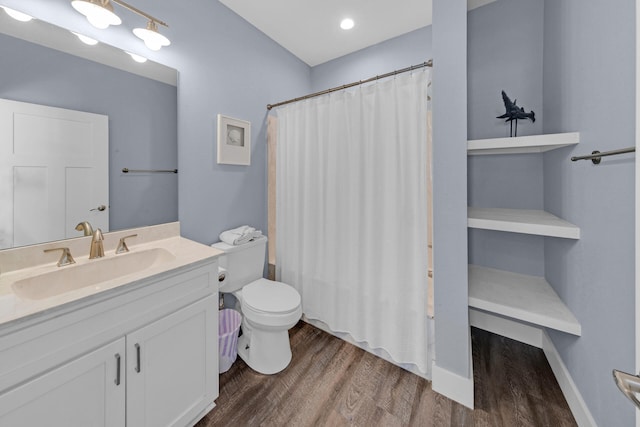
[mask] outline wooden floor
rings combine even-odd
[[[301,321],[290,333],[293,356],[292,362],[286,370],[273,376],[266,376],[254,372],[239,358],[228,372],[220,376],[220,394],[215,408],[195,426],[200,427],[227,426],[454,426],[552,426],[554,427],[576,425],[542,350],[477,329],[472,329],[475,393],[475,410],[470,410],[432,391],[431,383]]]

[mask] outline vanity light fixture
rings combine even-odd
[[[343,30],[349,30],[353,28],[355,24],[352,18],[346,18],[341,21],[340,26]]]
[[[110,2],[110,0],[71,0],[72,7],[85,16],[90,23],[95,27],[99,29],[105,29],[112,25],[120,25],[122,21],[114,12],[113,7]]]
[[[139,63],[145,63],[147,60],[148,59],[144,57],[127,51],[125,52],[130,55],[133,60]]]
[[[73,32],[72,30],[72,34],[76,35],[79,39],[79,40],[88,45],[92,46],[97,44],[99,42],[98,41],[94,39],[79,33]]]
[[[105,29],[112,25],[120,25],[122,21],[114,12],[112,4],[116,4],[138,15],[145,17],[148,21],[146,28],[135,28],[133,31],[135,35],[144,41],[146,46],[152,50],[159,50],[161,47],[170,45],[169,39],[159,33],[158,28],[158,24],[168,27],[168,24],[128,4],[121,0],[71,0],[72,6],[79,12],[84,15],[93,26],[100,29]]]
[[[22,12],[17,11],[13,9],[9,8],[5,6],[0,6],[9,16],[16,20],[23,22],[27,22],[32,21],[33,17]]]
[[[146,28],[136,28],[132,31],[137,37],[143,40],[146,46],[150,49],[155,51],[160,50],[161,47],[170,45],[170,41],[164,36],[158,32],[157,25],[154,20],[150,20],[147,24]]]

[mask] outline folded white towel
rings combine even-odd
[[[245,225],[240,227],[222,232],[219,236],[221,241],[231,245],[239,245],[244,244],[257,238],[263,235],[261,231],[249,226]]]

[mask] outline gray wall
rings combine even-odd
[[[509,137],[509,125],[497,117],[505,112],[501,91],[505,90],[512,100],[517,99],[518,105],[536,113],[536,122],[520,121],[518,135],[542,134],[543,115],[542,106],[543,33],[544,0],[499,0],[486,6],[470,11],[468,15],[468,139]],[[522,209],[543,209],[543,155],[510,155],[506,156],[469,156],[468,161],[468,206]],[[544,276],[544,238],[500,232],[469,229],[469,263],[527,274]]]
[[[432,58],[433,53],[432,46],[432,30],[430,25],[350,54],[316,66],[311,69],[311,79],[312,91],[319,91],[357,81],[422,63]]]
[[[467,96],[467,2],[463,0],[433,0],[433,55],[434,63],[433,82],[433,177],[434,237],[435,333],[436,350],[435,364],[440,368],[456,374],[464,378],[470,378],[469,366],[471,348],[469,344],[467,254],[467,169],[466,164],[467,116],[466,112]]]
[[[551,337],[598,424],[602,426],[634,426],[634,406],[617,390],[611,377],[612,368],[634,372],[635,313],[634,254],[634,199],[634,154],[605,158],[598,167],[588,161],[570,163],[569,156],[635,146],[635,1],[625,0],[612,3],[571,0],[545,2],[544,69],[544,133],[580,131],[581,141],[576,147],[554,151],[544,155],[545,184],[544,199],[546,209],[580,226],[582,237],[577,242],[548,238],[545,242],[546,277],[581,322],[583,334],[579,338],[559,333],[551,333]]]
[[[306,93],[310,90],[310,68],[217,1],[201,0],[189,3],[198,13],[190,13],[181,5],[174,5],[165,13],[180,30],[175,49],[180,51],[179,118],[179,162],[181,172],[179,190],[179,216],[184,236],[205,243],[217,242],[220,231],[244,224],[250,224],[266,232],[267,226],[266,163],[266,105]],[[215,156],[216,132],[215,117],[220,113],[252,122],[252,151],[251,166],[217,165]]]
[[[170,222],[178,220],[178,179],[176,175],[161,174],[126,175],[121,172],[123,167],[135,169],[172,169],[177,167],[177,92],[176,87],[145,78],[52,49],[0,34],[0,98],[102,114],[109,116],[109,187],[110,207],[109,214],[111,230]]]

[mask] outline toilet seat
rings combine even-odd
[[[241,310],[246,319],[252,322],[265,326],[278,327],[286,325],[294,325],[300,318],[302,313],[300,296],[296,290],[290,286],[282,283],[260,278],[243,287],[240,291],[236,292],[236,296],[241,300]]]
[[[293,311],[300,305],[301,301],[300,296],[296,290],[290,286],[279,282],[269,280],[264,277],[254,281],[242,288],[243,301],[254,310],[259,312],[277,314],[285,314]]]

